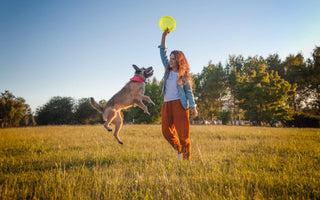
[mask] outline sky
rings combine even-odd
[[[132,64],[142,67],[154,66],[154,76],[160,81],[165,70],[160,59],[158,46],[161,40],[162,31],[159,26],[160,18],[168,15],[174,18],[176,22],[176,27],[167,37],[168,52],[175,50],[183,51],[190,65],[191,73],[199,73],[211,60],[213,64],[221,63],[225,65],[230,55],[241,55],[245,57],[258,55],[265,58],[271,54],[277,53],[283,61],[290,54],[302,53],[305,58],[311,58],[312,51],[316,46],[320,46],[320,0],[239,0],[201,0],[92,0],[0,0],[0,93],[9,90],[14,96],[24,98],[34,113],[38,107],[45,105],[53,96],[71,97],[77,100],[84,98],[93,97],[98,101],[103,99],[108,100],[127,83],[134,73]]]

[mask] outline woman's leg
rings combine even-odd
[[[164,102],[164,103],[161,110],[162,128],[162,131],[163,135],[168,142],[172,145],[174,149],[178,151],[178,153],[181,153],[181,148],[179,139],[177,136],[176,128],[175,127],[173,123],[173,108],[172,101],[168,102]]]
[[[181,147],[181,151],[184,159],[190,160],[191,156],[191,152],[190,133],[190,129],[189,114],[189,110],[184,108],[183,107],[179,99],[178,101],[173,101],[173,108],[174,106],[173,113],[173,123],[176,129],[177,134],[178,134]]]

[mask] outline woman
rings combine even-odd
[[[166,140],[172,145],[174,149],[178,151],[178,159],[182,158],[188,160],[191,158],[190,129],[188,102],[194,119],[197,115],[196,105],[194,99],[191,86],[192,79],[189,73],[190,70],[189,65],[182,51],[172,51],[169,60],[167,56],[166,38],[170,31],[166,30],[162,35],[161,45],[159,46],[161,58],[165,69],[162,92],[165,92],[164,99],[164,103],[161,110],[162,126],[162,133]]]

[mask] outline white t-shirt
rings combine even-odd
[[[180,99],[179,96],[177,88],[177,84],[178,72],[175,72],[171,70],[166,81],[165,88],[164,102],[172,101],[175,100]]]

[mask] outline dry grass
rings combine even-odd
[[[102,125],[97,126],[53,126],[26,128],[0,129],[0,199],[320,199],[320,129],[309,129],[217,126],[191,126],[192,158],[190,162],[177,160],[177,155],[164,139],[159,125],[127,125],[122,128],[121,135],[125,145],[119,145],[110,133],[106,132]]]

